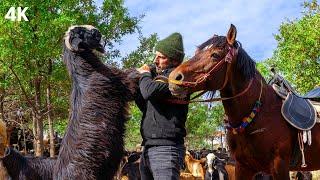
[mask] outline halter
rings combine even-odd
[[[228,48],[229,50],[226,56],[223,58],[214,66],[206,73],[200,77],[200,78],[193,82],[189,81],[180,81],[168,78],[168,82],[174,84],[181,86],[188,87],[194,87],[199,84],[207,80],[208,76],[209,77],[215,72],[221,69],[221,68],[224,63],[228,63],[224,81],[223,85],[218,89],[216,90],[220,90],[222,89],[226,86],[228,79],[228,73],[230,69],[233,59],[237,56],[239,47],[237,48],[229,46]],[[222,101],[236,98],[246,93],[252,85],[253,79],[251,79],[248,85],[244,90],[237,94],[231,97],[218,98],[214,98],[203,100],[193,100],[200,96],[207,92],[208,91],[203,91],[194,97],[189,101],[187,101],[179,99],[172,99],[166,100],[172,103],[179,104],[187,104],[195,102],[207,102]]]
[[[225,75],[225,79],[223,84],[221,88],[217,89],[219,90],[223,89],[227,83],[228,77],[228,72],[230,68],[230,66],[234,58],[237,56],[238,52],[238,48],[233,48],[235,47],[228,46],[229,51],[228,52],[226,56],[222,59],[206,73],[201,76],[200,78],[195,81],[180,81],[173,79],[168,78],[168,82],[174,84],[181,86],[188,87],[194,87],[201,83],[205,82],[207,79],[209,77],[215,72],[221,69],[222,65],[226,64],[224,63],[228,63],[227,66],[227,70]]]

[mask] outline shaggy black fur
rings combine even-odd
[[[52,176],[52,170],[56,160],[55,159],[47,158],[23,157],[19,152],[18,152],[11,148],[7,148],[5,154],[5,155],[1,160],[8,173],[12,179],[13,180],[49,180],[53,179]]]
[[[66,34],[64,49],[63,58],[72,81],[72,93],[70,99],[71,110],[68,127],[64,138],[62,142],[58,158],[54,170],[54,179],[112,179],[118,167],[124,151],[124,142],[123,138],[125,129],[124,124],[128,118],[128,102],[133,100],[138,89],[138,78],[133,70],[124,72],[117,69],[108,67],[100,61],[94,50],[103,52],[103,48],[99,44],[101,37],[100,32],[95,29],[89,28],[85,26],[71,27]]]

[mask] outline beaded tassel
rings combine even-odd
[[[232,134],[236,134],[244,132],[245,128],[254,120],[254,118],[258,112],[260,112],[261,103],[260,101],[256,101],[255,105],[251,113],[250,113],[248,117],[244,117],[242,120],[242,122],[239,126],[235,128],[233,127],[229,124],[226,125],[226,128],[231,131],[234,133]]]

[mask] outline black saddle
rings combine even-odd
[[[313,90],[309,92],[304,96],[299,95],[285,79],[279,75],[275,73],[273,79],[269,83],[275,91],[284,101],[282,105],[281,111],[283,116],[287,121],[289,123],[296,128],[302,130],[310,130],[315,124],[317,120],[317,113],[316,109],[319,108],[319,103],[314,101],[320,100],[320,87]]]
[[[303,130],[309,130],[315,125],[316,121],[316,113],[315,109],[311,103],[308,99],[301,98],[297,96],[291,92],[289,92],[282,106],[281,111],[283,116],[290,124],[298,129]]]

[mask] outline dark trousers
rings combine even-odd
[[[172,146],[157,146],[145,147],[142,153],[141,158],[140,166],[141,180],[179,180],[180,174],[180,170],[183,166],[185,153],[185,147],[182,145],[174,145]]]

